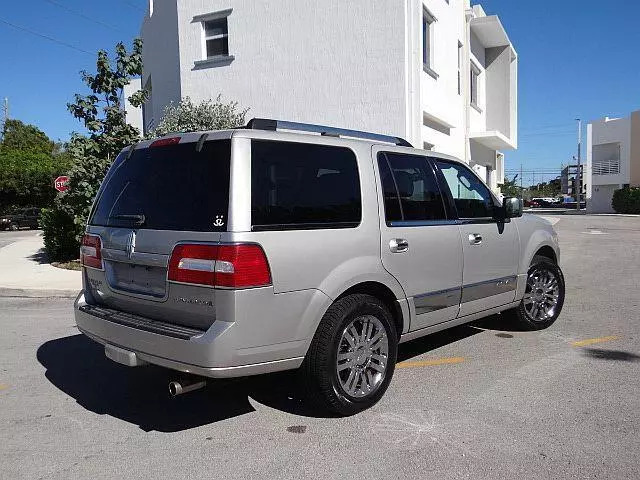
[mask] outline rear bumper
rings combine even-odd
[[[106,346],[113,346],[128,352],[135,364],[149,363],[192,374],[215,378],[240,377],[298,368],[302,362],[308,344],[307,340],[292,341],[259,347],[245,348],[242,336],[242,329],[234,322],[225,322],[217,319],[206,332],[187,339],[152,332],[104,319],[81,308],[87,305],[82,291],[75,301],[74,307],[76,324],[79,330],[93,340]]]

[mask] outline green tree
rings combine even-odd
[[[501,193],[506,197],[518,197],[522,198],[522,190],[516,183],[518,175],[517,173],[512,180],[505,179],[504,183],[500,187]]]
[[[55,143],[49,139],[47,135],[35,126],[23,123],[22,121],[15,119],[7,119],[4,125],[2,142],[0,144],[0,149],[4,151],[11,150],[36,152],[51,155],[54,151]]]
[[[157,127],[152,131],[150,136],[161,136],[176,132],[189,132],[207,130],[219,130],[239,127],[245,125],[245,116],[249,109],[238,111],[238,102],[221,103],[221,95],[217,95],[215,101],[207,100],[194,104],[190,98],[186,97],[176,104],[172,103],[165,107],[163,116]]]
[[[142,40],[135,39],[130,53],[122,42],[115,46],[115,59],[111,59],[105,50],[100,50],[97,55],[96,73],[92,75],[82,70],[81,78],[91,92],[85,95],[79,94],[74,95],[74,102],[66,106],[73,116],[82,122],[88,132],[87,136],[74,133],[65,148],[73,159],[73,165],[69,172],[69,190],[58,195],[55,202],[55,208],[71,218],[76,230],[75,237],[78,245],[94,198],[109,167],[117,155],[126,146],[140,141],[140,133],[138,129],[128,124],[122,103],[124,87],[129,84],[132,77],[142,75]],[[57,235],[55,224],[69,224],[58,212],[46,216],[56,220],[47,223],[52,228],[44,228],[45,245],[61,244],[48,237]],[[145,101],[147,93],[140,89],[127,99],[133,107],[138,107]],[[57,260],[55,252],[49,252],[53,260]]]
[[[8,210],[12,207],[32,206],[43,207],[52,204],[55,196],[55,191],[53,187],[53,179],[57,176],[66,172],[72,163],[65,150],[56,147],[55,143],[48,138],[46,134],[33,125],[26,124],[19,120],[10,119],[5,122],[2,142],[0,142],[0,211]]]
[[[67,171],[70,165],[69,159],[64,155],[53,155],[35,151],[1,148],[0,153],[0,211],[16,206],[33,206],[44,207],[52,204],[56,193],[53,187],[53,180],[59,175]]]

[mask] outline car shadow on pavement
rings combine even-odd
[[[332,415],[318,410],[305,399],[296,370],[236,379],[222,379],[210,380],[204,389],[171,398],[168,393],[168,382],[180,378],[180,373],[154,366],[131,368],[117,364],[105,357],[103,346],[80,334],[47,341],[37,349],[37,359],[46,370],[45,375],[50,382],[64,393],[74,398],[83,408],[101,415],[105,414],[139,426],[143,431],[176,432],[255,412],[249,398],[265,406],[293,414],[308,417],[331,417]],[[468,326],[461,326],[399,345],[398,361],[405,360],[482,332],[482,330]]]
[[[595,349],[590,348],[586,349],[583,349],[583,354],[592,358],[604,360],[608,360],[630,362],[636,362],[640,361],[640,356],[633,353],[619,350],[613,350]]]
[[[469,324],[484,330],[492,330],[506,332],[523,332],[530,331],[521,325],[513,318],[508,315],[502,314],[495,314],[479,319]]]
[[[483,330],[474,327],[470,325],[462,325],[419,338],[399,345],[398,348],[398,363],[429,352],[436,349],[482,332]]]
[[[324,415],[305,404],[297,380],[296,372],[286,372],[236,379],[210,380],[204,389],[171,398],[168,393],[168,382],[180,378],[180,373],[154,366],[131,368],[119,365],[106,358],[102,346],[79,334],[49,341],[40,346],[37,352],[37,359],[46,369],[46,378],[59,389],[76,400],[83,407],[98,414],[106,414],[136,425],[145,431],[175,432],[212,423],[256,411],[250,402],[249,397],[267,406],[294,414],[315,417]]]

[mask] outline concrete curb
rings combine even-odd
[[[75,299],[79,293],[79,290],[65,290],[43,289],[28,289],[4,287],[0,287],[0,297],[11,298],[66,298]]]

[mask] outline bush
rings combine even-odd
[[[150,133],[150,137],[162,136],[177,132],[190,132],[208,130],[219,130],[239,127],[245,125],[245,115],[249,109],[238,110],[238,102],[223,103],[219,94],[214,101],[206,100],[196,104],[188,97],[181,100],[178,104],[172,103],[165,107],[162,118],[155,129]]]
[[[74,218],[67,213],[57,208],[43,209],[41,213],[40,226],[43,230],[44,244],[45,249],[50,261],[65,262],[79,258],[79,246],[78,237],[82,234],[83,228],[74,223]]]
[[[612,199],[612,207],[617,213],[634,214],[640,214],[640,187],[624,187],[626,188],[615,190]]]

